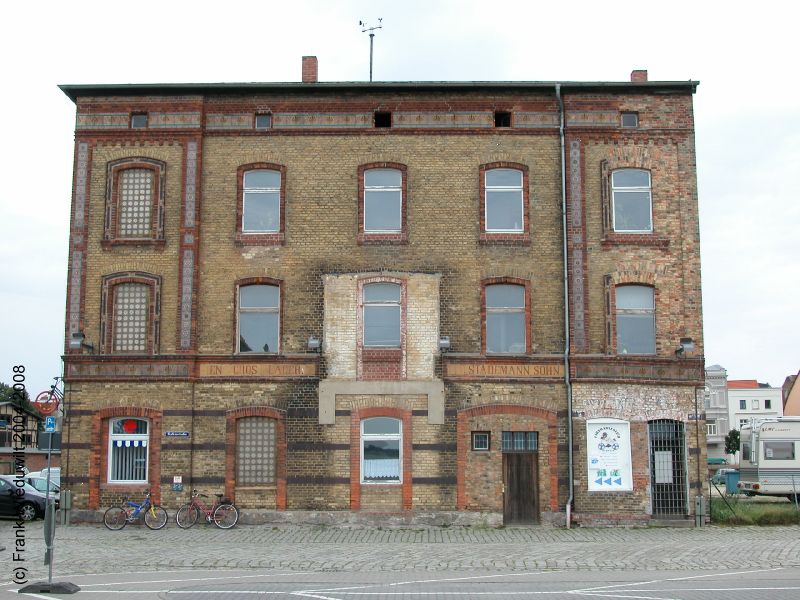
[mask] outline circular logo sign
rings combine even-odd
[[[58,409],[59,401],[55,395],[49,391],[45,391],[38,394],[34,402],[37,408],[42,415],[51,415]]]

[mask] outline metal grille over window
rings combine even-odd
[[[276,420],[265,417],[246,417],[237,420],[237,486],[272,484],[275,483],[276,464]]]
[[[153,179],[153,171],[146,169],[125,169],[120,176],[119,237],[147,237],[151,236]]]
[[[374,283],[365,285],[363,289],[364,315],[364,346],[375,347],[400,347],[401,343],[401,286],[393,283]]]
[[[501,448],[503,452],[534,452],[538,450],[538,432],[520,432],[502,431]]]
[[[486,305],[486,350],[490,353],[524,353],[526,349],[525,304],[525,287],[517,285],[498,285],[487,286],[485,291]]]
[[[149,299],[149,286],[142,284],[134,283],[118,284],[114,289],[114,323],[113,352],[145,352],[147,348],[147,334]]]
[[[244,173],[244,190],[242,224],[242,232],[254,233],[278,232],[280,228],[280,205],[281,175],[280,171],[264,170],[254,170]]]
[[[374,233],[395,233],[401,231],[402,223],[402,175],[400,171],[395,169],[371,169],[364,172],[364,231]]]
[[[687,511],[687,492],[686,488],[687,482],[685,451],[685,435],[683,423],[667,420],[649,421],[650,457],[653,515],[685,515]]]
[[[523,232],[523,172],[513,169],[492,169],[485,172],[485,227],[487,232],[507,232],[516,233]]]
[[[654,289],[646,286],[625,285],[617,287],[615,296],[616,302],[617,354],[656,354],[655,329]]]
[[[108,480],[114,482],[147,482],[149,429],[147,420],[132,418],[119,418],[110,421],[109,449],[109,469]]]
[[[632,233],[652,233],[652,210],[650,173],[644,170],[634,169],[623,169],[612,172],[613,227],[615,232]]]

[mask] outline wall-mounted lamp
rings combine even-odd
[[[675,355],[679,357],[683,356],[686,353],[693,352],[695,348],[695,344],[693,339],[689,337],[682,337],[679,342],[680,346],[675,350]]]
[[[308,351],[313,352],[320,352],[321,348],[321,340],[315,336],[311,335],[308,339],[307,343],[307,347]]]
[[[73,332],[69,340],[69,349],[74,350],[87,349],[91,352],[95,351],[94,350],[94,346],[91,344],[85,342],[85,336],[83,332],[79,331],[77,332]]]
[[[450,350],[450,341],[449,336],[441,336],[438,342],[438,347],[440,352],[446,352]]]

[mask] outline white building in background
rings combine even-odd
[[[778,387],[772,387],[768,384],[760,383],[755,380],[728,380],[727,389],[730,427],[740,430],[742,426],[756,419],[783,417],[783,402],[782,389]]]
[[[716,459],[726,459],[725,444],[725,437],[730,430],[727,378],[727,371],[719,365],[712,365],[705,370],[706,380],[705,406],[707,437],[707,454],[710,464]]]

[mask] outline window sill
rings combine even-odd
[[[121,246],[129,246],[144,247],[149,246],[158,249],[163,249],[165,246],[165,239],[126,238],[116,238],[114,239],[105,239],[101,241],[101,247],[105,249]]]
[[[249,245],[258,246],[280,246],[285,244],[285,234],[281,232],[279,233],[265,233],[261,234],[253,233],[247,233],[237,232],[235,240],[236,245],[243,246]]]
[[[389,245],[396,244],[400,245],[408,243],[408,237],[407,232],[393,233],[371,233],[359,232],[357,236],[357,241],[358,245]]]
[[[666,238],[657,236],[653,234],[641,233],[633,233],[629,234],[619,233],[608,233],[601,241],[601,247],[606,248],[620,246],[646,246],[662,248],[667,248],[670,244],[670,240]]]
[[[479,244],[484,245],[513,246],[529,246],[531,243],[530,233],[526,232],[520,233],[499,233],[481,232],[479,238]]]

